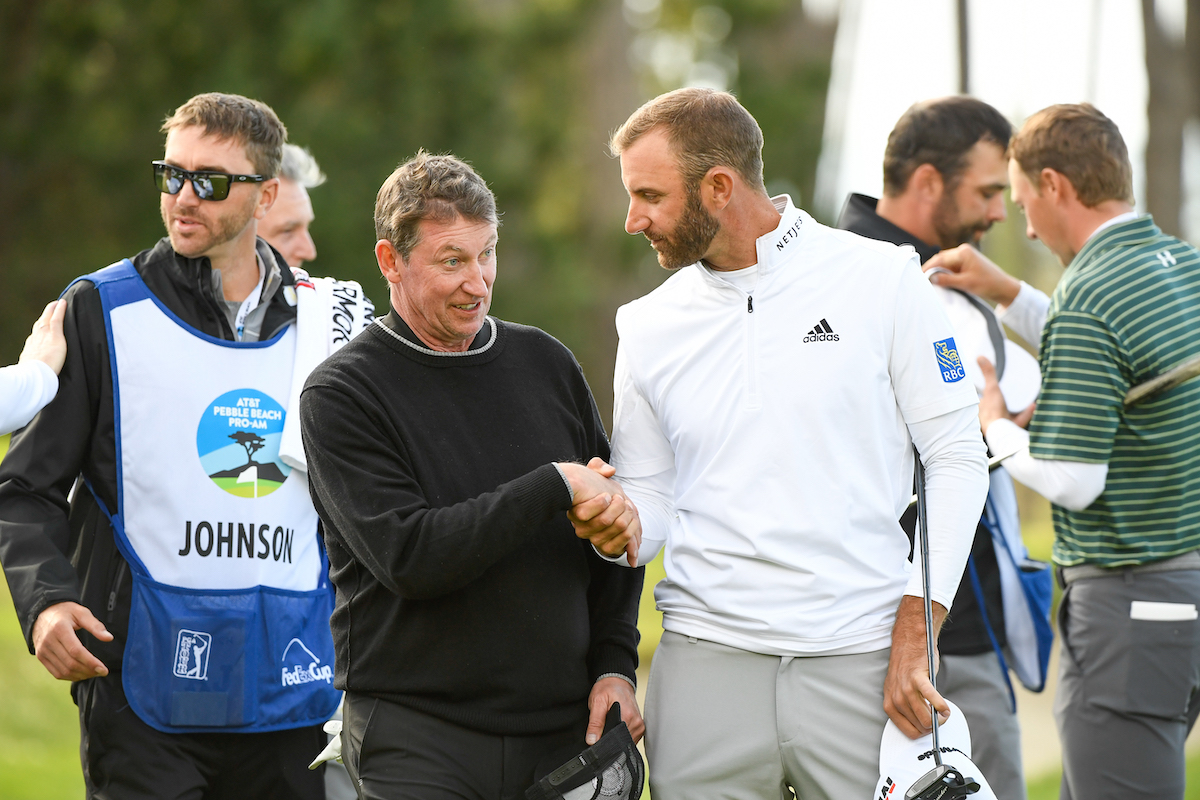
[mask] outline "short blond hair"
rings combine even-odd
[[[641,106],[611,137],[610,150],[614,156],[618,156],[651,130],[663,127],[686,185],[690,188],[696,187],[712,167],[727,166],[739,174],[751,188],[765,194],[762,159],[763,135],[757,122],[731,93],[703,88],[683,88],[659,96]]]
[[[374,219],[377,239],[389,240],[406,261],[419,242],[419,223],[426,218],[446,223],[459,218],[500,225],[494,195],[480,176],[465,162],[451,155],[432,155],[421,149],[414,157],[397,167],[382,185],[377,195]]]
[[[273,110],[263,102],[234,94],[206,93],[192,97],[163,122],[161,131],[168,134],[175,130],[191,126],[202,127],[207,134],[223,140],[234,140],[242,145],[257,174],[272,178],[278,174],[282,158],[282,149],[287,137],[286,129]]]
[[[1081,203],[1090,209],[1110,199],[1133,203],[1132,169],[1126,145],[1115,123],[1092,105],[1084,103],[1052,105],[1032,115],[1010,142],[1008,156],[1016,162],[1035,188],[1040,189],[1040,173],[1048,167],[1064,175],[1072,184]]]

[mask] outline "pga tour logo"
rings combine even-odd
[[[292,638],[286,647],[282,658],[281,681],[281,686],[294,686],[322,680],[328,683],[332,682],[333,673],[330,664],[321,665],[321,660],[297,638]],[[290,670],[288,664],[289,654],[292,660]]]
[[[207,680],[207,674],[212,637],[210,633],[181,629],[178,636],[176,653],[174,660],[174,675],[181,678],[197,680]]]

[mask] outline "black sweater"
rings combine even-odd
[[[337,599],[331,623],[336,647],[335,683],[339,688],[385,698],[477,730],[508,735],[549,732],[580,721],[592,684],[604,673],[619,673],[633,679],[637,663],[637,615],[643,572],[607,563],[576,537],[566,517],[571,494],[552,461],[579,461],[610,455],[607,439],[581,369],[565,346],[538,329],[497,321],[485,325],[466,354],[438,354],[403,343],[419,341],[394,311],[343,348],[310,375],[300,404],[312,497],[322,520]]]

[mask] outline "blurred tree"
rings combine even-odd
[[[1196,56],[1188,57],[1185,48],[1188,28],[1195,39],[1200,34],[1196,0],[1188,0],[1185,29],[1172,30],[1179,25],[1165,19],[1154,0],[1142,0],[1145,55],[1149,87],[1147,110],[1149,128],[1145,159],[1146,178],[1145,201],[1147,210],[1166,233],[1182,235],[1181,215],[1184,199],[1182,169],[1185,124],[1200,111],[1196,93],[1200,86],[1193,78],[1191,67]]]
[[[161,120],[194,93],[216,90],[245,94],[269,102],[288,126],[291,140],[311,148],[330,180],[313,193],[319,256],[313,271],[362,281],[377,302],[386,297],[372,253],[374,193],[392,168],[421,147],[466,158],[490,181],[503,215],[495,314],[548,329],[572,348],[585,366],[607,418],[616,307],[664,279],[645,243],[622,233],[625,200],[617,166],[607,154],[607,136],[642,100],[683,83],[649,85],[630,53],[640,30],[630,23],[630,9],[654,0],[216,0],[200,4],[151,0],[41,0],[0,4],[0,261],[5,289],[0,294],[0,363],[11,363],[39,310],[73,278],[150,246],[163,234],[148,162],[162,154]],[[663,1],[662,25],[688,28],[697,18],[727,26],[715,48],[738,67],[729,84],[764,125],[768,182],[811,196],[832,41],[831,26],[809,23],[799,4],[783,0]]]

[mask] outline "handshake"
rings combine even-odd
[[[573,497],[573,506],[568,515],[578,537],[589,540],[599,553],[609,558],[616,558],[625,552],[629,566],[636,566],[641,537],[641,526],[638,512],[633,502],[612,478],[616,470],[599,457],[594,457],[586,466],[563,462],[558,464],[570,485]]]

